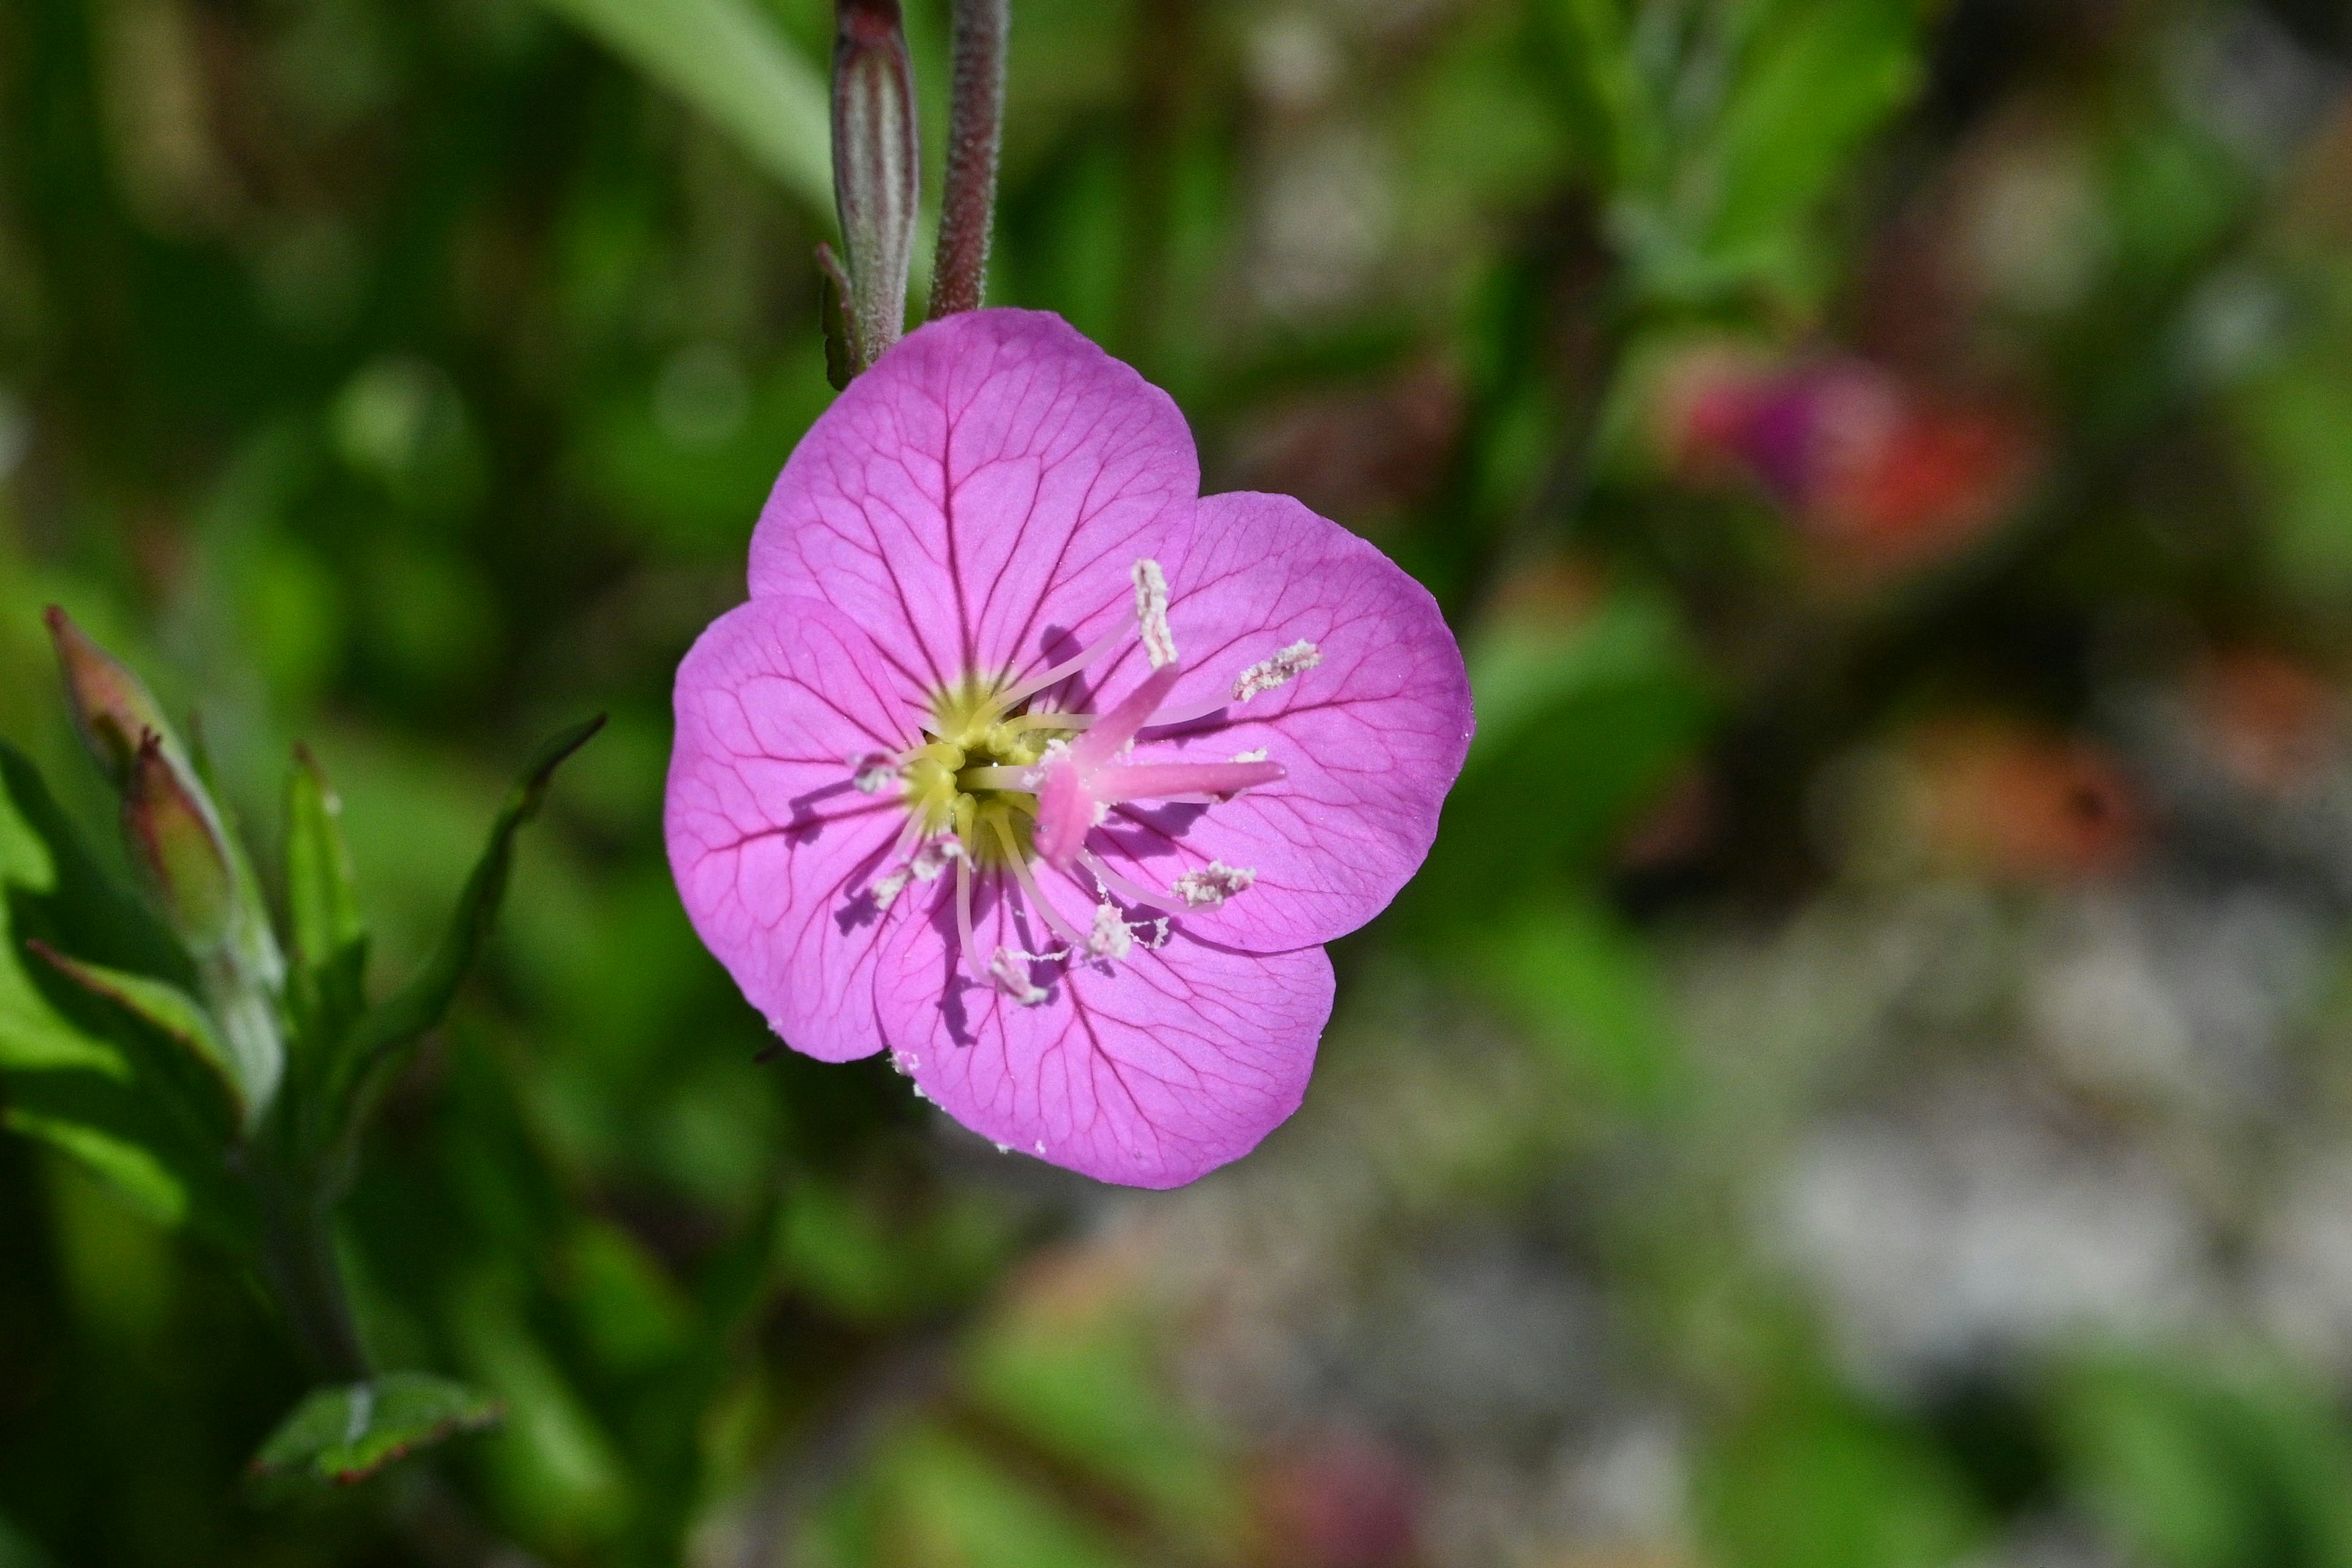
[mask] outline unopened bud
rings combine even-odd
[[[85,634],[60,607],[51,605],[46,613],[77,728],[88,750],[118,790],[128,790],[144,736],[153,734],[167,747],[173,746],[172,732],[158,704],[137,676]]]
[[[837,30],[833,67],[833,144],[835,189],[849,283],[848,322],[853,373],[869,367],[903,332],[919,195],[919,150],[912,76],[898,0],[836,0]]]
[[[215,811],[194,780],[165,752],[161,736],[151,729],[143,733],[132,758],[123,793],[123,820],[126,846],[157,903],[185,944],[194,952],[218,949],[231,938],[236,910],[236,876]]]

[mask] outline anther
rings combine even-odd
[[[1007,947],[999,946],[989,963],[987,973],[1003,992],[1024,1006],[1034,1006],[1047,1000],[1048,992],[1034,984],[1029,976],[1027,957]]]
[[[1245,669],[1236,680],[1233,692],[1234,701],[1245,701],[1255,696],[1281,686],[1320,663],[1322,655],[1312,641],[1300,640]]]
[[[1155,670],[1175,663],[1179,657],[1168,617],[1170,593],[1160,564],[1150,558],[1139,558],[1130,570],[1136,595],[1136,609],[1141,640],[1150,664]]]
[[[1213,909],[1254,885],[1255,873],[1252,868],[1233,867],[1213,859],[1206,866],[1183,873],[1176,879],[1173,889],[1188,907],[1195,909]]]

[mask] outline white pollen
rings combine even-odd
[[[902,865],[872,885],[871,890],[877,910],[887,912],[911,879],[913,873],[911,865]]]
[[[919,1084],[911,1085],[913,1096],[919,1100],[929,1102],[929,1097]]]
[[[1028,955],[1018,953],[1008,947],[999,947],[989,963],[989,974],[1004,992],[1023,1005],[1034,1006],[1046,1000],[1048,992],[1032,983],[1027,971]]]
[[[1133,932],[1114,905],[1107,901],[1097,906],[1093,925],[1087,945],[1089,955],[1097,959],[1122,960],[1128,957],[1133,947]]]
[[[1010,1144],[996,1142],[993,1146],[998,1153],[1007,1156],[1012,1152]]]
[[[1136,592],[1136,605],[1141,639],[1152,668],[1159,669],[1177,661],[1179,656],[1168,618],[1170,594],[1164,573],[1157,562],[1149,558],[1139,558],[1130,571]]]
[[[1041,1140],[1035,1142],[1034,1147],[1035,1153],[1039,1156],[1045,1156],[1046,1150],[1045,1142]]]
[[[1154,950],[1166,946],[1171,933],[1171,920],[1161,916],[1151,922],[1152,937],[1146,944],[1148,948]]]
[[[1260,747],[1236,754],[1232,760],[1235,763],[1258,763],[1269,760],[1267,748]]]
[[[1244,701],[1281,686],[1320,663],[1322,655],[1314,642],[1300,640],[1245,669],[1237,679],[1234,688],[1234,700]]]
[[[887,913],[911,880],[936,881],[949,867],[964,855],[959,840],[944,836],[923,843],[908,860],[875,883],[871,889],[877,910]]]
[[[1213,860],[1206,866],[1184,873],[1176,879],[1172,890],[1191,909],[1215,909],[1231,897],[1248,889],[1255,883],[1255,869],[1229,866],[1221,861]]]
[[[850,759],[855,787],[864,794],[877,795],[899,777],[898,758],[887,752],[872,752]]]
[[[913,874],[919,880],[930,881],[940,878],[950,865],[964,858],[965,852],[960,841],[953,837],[942,836],[929,841],[918,849],[908,864]]]

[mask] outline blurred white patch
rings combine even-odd
[[[1318,18],[1298,11],[1285,11],[1262,18],[1250,29],[1245,48],[1250,82],[1259,97],[1278,112],[1302,112],[1318,107],[1340,83],[1345,65],[1337,41],[1328,26]]]
[[[2263,1218],[2252,1266],[2252,1295],[2260,1319],[2287,1349],[2337,1377],[2352,1376],[2352,1149],[2305,1160],[2289,1171],[2271,1211]]]
[[[1264,310],[1280,319],[1320,315],[1356,299],[1368,285],[1392,240],[1396,225],[1394,174],[1385,149],[1368,127],[1339,123],[1277,142],[1260,187],[1257,216],[1258,254],[1251,277],[1253,291]]]
[[[1912,1387],[1952,1367],[2011,1356],[2084,1329],[2142,1339],[2199,1321],[2210,1294],[2200,1225],[2166,1171],[2136,1151],[2105,1155],[2074,1147],[2026,1121],[2022,1106],[1992,1104],[1979,1108],[1943,1108],[1925,1135],[1886,1121],[1860,1121],[1820,1132],[1799,1152],[1784,1185],[1776,1223],[1778,1247],[1814,1281],[1838,1330],[1839,1347],[1856,1375],[1877,1386]]]
[[[2346,73],[2302,47],[2284,26],[2259,6],[2231,6],[2210,21],[2180,31],[2166,74],[2175,110],[2257,169],[2273,169],[2286,161],[2346,87]]]

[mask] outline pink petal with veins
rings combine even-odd
[[[668,779],[665,830],[674,875],[696,931],[772,1027],[795,1049],[829,1062],[854,1059],[881,1048],[871,1000],[877,938],[906,915],[903,902],[885,914],[865,892],[907,819],[893,797],[859,792],[846,759],[903,746],[910,698],[862,629],[832,606],[803,598],[765,598],[735,608],[709,627],[682,663],[676,688],[677,734]]]
[[[1255,954],[1210,946],[1179,931],[1157,950],[1147,929],[1118,963],[1031,965],[1047,999],[1032,1006],[960,973],[954,952],[952,892],[943,887],[921,900],[924,912],[885,933],[874,1003],[896,1061],[940,1108],[984,1138],[1106,1182],[1160,1189],[1181,1184],[1246,1153],[1300,1105],[1333,997],[1333,972],[1321,948]],[[1055,945],[1051,931],[983,889],[974,922],[982,949],[1037,952]],[[1049,868],[1039,873],[1050,897],[1067,910],[1085,910],[1088,895]]]
[[[1430,594],[1370,544],[1286,496],[1235,492],[1201,500],[1192,552],[1167,573],[1176,595],[1169,615],[1186,672],[1167,701],[1171,711],[1228,697],[1240,672],[1301,640],[1315,643],[1322,660],[1286,683],[1225,709],[1225,722],[1204,721],[1161,738],[1148,730],[1130,757],[1133,763],[1218,763],[1259,751],[1287,772],[1283,780],[1214,806],[1120,805],[1087,841],[1114,868],[1148,888],[1166,890],[1180,874],[1215,861],[1255,870],[1255,884],[1218,909],[1187,917],[1201,938],[1260,952],[1326,942],[1360,927],[1384,908],[1422,863],[1436,833],[1443,799],[1461,769],[1475,722],[1467,678],[1459,651]],[[1108,678],[1108,690],[1123,691],[1145,673],[1140,654],[1129,655]]]
[[[1131,610],[1130,572],[1138,557],[1181,557],[1198,489],[1198,462],[1190,431],[1171,399],[1050,313],[994,309],[955,315],[913,331],[845,391],[793,452],[766,505],[752,539],[749,581],[754,597],[797,594],[824,598],[866,627],[891,663],[929,689],[945,688],[967,669],[1029,675],[1075,652]]]

